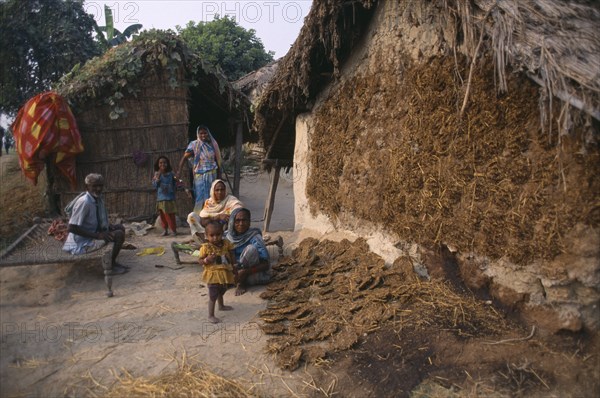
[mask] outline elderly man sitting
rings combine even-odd
[[[103,247],[109,242],[113,242],[110,258],[103,258],[103,265],[106,275],[113,275],[125,273],[129,268],[116,263],[116,259],[123,245],[125,237],[125,229],[121,224],[115,225],[109,224],[107,212],[101,195],[104,185],[104,178],[99,174],[90,174],[85,177],[85,182],[87,191],[82,193],[67,206],[67,212],[71,214],[68,227],[69,233],[64,245],[63,250],[75,255],[93,252]],[[111,294],[109,285],[109,296]]]

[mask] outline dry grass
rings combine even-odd
[[[48,363],[47,361],[39,360],[35,358],[31,358],[29,359],[17,360],[15,364],[10,366],[12,367],[19,368],[24,368],[33,369],[38,368],[38,367],[47,365]]]
[[[96,380],[91,381],[96,385],[107,392],[101,396],[105,398],[138,397],[175,397],[198,398],[210,397],[237,398],[244,398],[265,396],[256,392],[254,384],[240,380],[230,380],[214,373],[201,364],[190,362],[184,356],[178,363],[175,372],[167,373],[153,377],[136,377],[123,368],[122,375],[118,375],[114,371],[117,382],[109,388],[101,385]]]
[[[40,181],[36,187],[22,175],[17,156],[14,152],[9,155],[3,155],[0,159],[1,172],[0,179],[0,248],[6,247],[32,225],[32,218],[36,216],[44,216],[45,212],[45,206],[43,193],[45,184],[42,171]]]

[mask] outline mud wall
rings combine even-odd
[[[444,246],[456,255],[459,273],[470,288],[489,294],[502,305],[520,311],[526,319],[552,331],[589,329],[597,330],[600,277],[600,181],[596,177],[600,164],[595,126],[583,115],[572,114],[569,134],[559,137],[557,125],[541,128],[539,112],[539,88],[520,73],[510,73],[507,94],[497,94],[491,54],[483,54],[474,72],[468,108],[462,118],[458,115],[464,97],[469,61],[462,53],[455,22],[444,13],[442,4],[390,1],[380,6],[363,44],[345,66],[340,81],[324,90],[312,112],[297,118],[295,164],[306,176],[296,179],[296,228],[347,229],[367,238],[374,252],[383,253],[390,264],[398,251],[410,250],[417,266],[421,262],[414,245],[430,250]]]

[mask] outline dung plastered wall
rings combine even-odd
[[[296,229],[313,229],[324,232],[343,231],[367,238],[370,247],[390,264],[401,254],[410,254],[417,271],[423,271],[420,252],[446,246],[456,255],[460,275],[471,289],[489,294],[499,303],[522,314],[525,319],[548,330],[597,330],[600,277],[600,212],[597,205],[600,189],[596,176],[600,164],[598,146],[588,138],[598,137],[584,115],[573,115],[571,135],[562,137],[539,126],[539,88],[520,73],[509,74],[509,92],[498,96],[490,54],[482,55],[473,77],[469,106],[463,118],[458,115],[464,96],[469,61],[461,52],[460,42],[453,51],[457,25],[442,12],[443,4],[392,1],[381,4],[360,48],[356,49],[344,66],[341,79],[323,91],[311,113],[298,116],[296,126],[295,169]]]
[[[311,122],[312,116],[309,114],[304,114],[297,117],[296,122],[296,139],[294,155],[294,190],[295,206],[294,210],[295,218],[295,231],[311,230],[332,240],[351,239],[362,237],[366,239],[372,251],[382,257],[389,266],[399,257],[406,254],[410,255],[416,269],[422,271],[423,267],[418,250],[418,245],[414,244],[402,243],[402,248],[396,247],[399,242],[393,240],[393,234],[378,225],[358,219],[349,214],[343,214],[343,220],[332,219],[323,214],[311,212],[309,202],[306,196],[306,185],[308,180],[310,165],[307,156],[309,152],[308,147],[312,130]]]

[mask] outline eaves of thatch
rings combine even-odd
[[[254,105],[264,90],[275,74],[279,64],[279,60],[276,60],[254,71],[249,73],[232,83],[234,87],[246,95]]]
[[[289,165],[293,156],[295,116],[310,109],[314,99],[324,86],[339,74],[340,65],[347,57],[364,32],[372,15],[372,7],[377,1],[315,0],[298,37],[288,52],[279,62],[278,70],[256,103],[254,128],[258,131],[266,151],[266,160],[282,161],[283,166]]]
[[[105,117],[114,120],[127,117],[128,113],[136,112],[136,109],[127,109],[124,104],[132,102],[126,100],[136,98],[144,84],[153,79],[165,80],[172,89],[188,87],[188,105],[190,109],[190,131],[199,123],[210,124],[202,120],[194,120],[195,106],[209,107],[221,115],[222,126],[218,126],[220,131],[235,131],[225,127],[235,121],[241,121],[247,125],[250,103],[246,96],[232,86],[221,72],[206,63],[189,49],[182,40],[170,31],[151,30],[142,33],[131,41],[110,49],[103,56],[92,59],[82,66],[77,66],[68,74],[64,76],[56,87],[56,91],[68,99],[76,115],[79,110],[105,105],[107,110]],[[222,137],[222,145],[231,145],[235,140],[233,136]],[[167,91],[164,96],[170,96]]]
[[[559,0],[506,0],[501,2],[489,0],[438,0],[440,12],[446,12],[448,18],[453,18],[458,28],[452,47],[475,59],[488,48],[494,55],[499,92],[506,91],[505,75],[509,66],[513,70],[522,71],[543,88],[542,92],[552,107],[552,98],[559,98],[555,106],[571,106],[582,110],[596,119],[600,120],[600,8],[597,2],[581,0],[566,2]],[[282,160],[289,163],[293,157],[295,119],[298,114],[310,110],[316,97],[326,84],[337,77],[341,66],[368,28],[375,7],[385,3],[374,0],[315,0],[299,36],[286,56],[281,60],[278,70],[256,105],[254,126],[260,135],[267,151],[267,158]],[[542,109],[548,115],[553,109]]]

